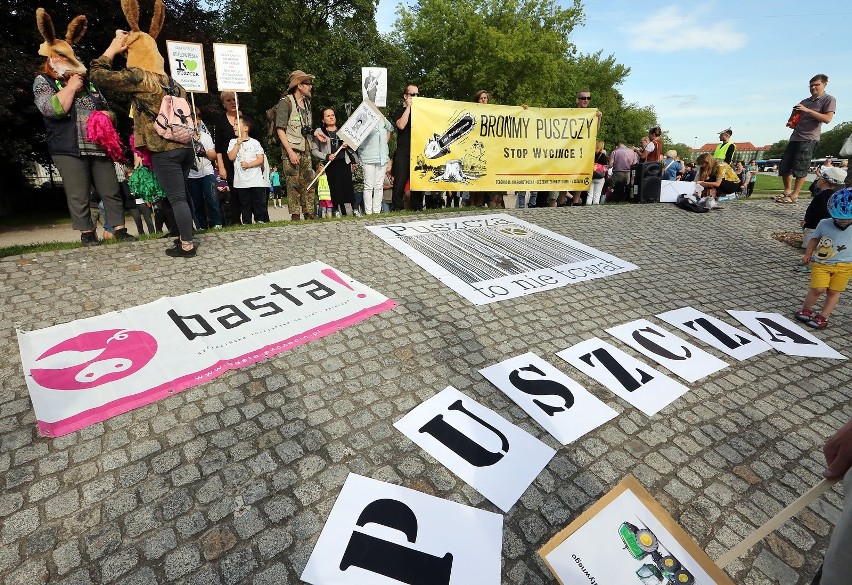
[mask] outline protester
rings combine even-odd
[[[195,112],[198,131],[196,147],[196,162],[194,167],[190,170],[187,181],[187,187],[192,203],[193,217],[197,229],[221,228],[223,224],[218,197],[215,190],[214,173],[212,161],[217,160],[217,155],[212,137],[200,117],[200,113],[197,109]]]
[[[831,217],[820,221],[814,231],[803,256],[802,263],[811,265],[811,276],[810,289],[805,298],[802,308],[796,314],[797,319],[816,329],[827,328],[829,316],[836,306],[852,275],[852,229],[848,229],[852,222],[852,188],[844,188],[832,194],[828,204],[828,210]],[[813,306],[824,293],[825,300],[819,312],[815,314]]]
[[[676,181],[678,175],[682,174],[683,170],[683,166],[678,157],[677,150],[671,149],[666,152],[666,157],[663,161],[662,178],[663,180]]]
[[[606,179],[608,170],[607,166],[609,161],[606,153],[604,149],[605,143],[600,140],[596,142],[596,148],[594,158],[593,175],[591,187],[586,200],[586,205],[597,205],[601,204],[601,197]]]
[[[626,201],[628,196],[629,187],[631,176],[631,167],[639,162],[639,157],[635,151],[627,147],[623,141],[618,141],[616,149],[610,154],[610,165],[612,172],[612,179],[613,185],[611,201]]]
[[[719,132],[720,143],[716,148],[712,156],[717,160],[723,161],[729,164],[732,164],[734,154],[736,150],[736,145],[730,141],[732,134],[731,127]]]
[[[590,103],[592,98],[590,91],[585,89],[577,92],[575,99],[576,108],[584,109],[590,107]],[[586,196],[586,203],[588,204],[590,193],[581,191],[569,192],[571,196],[570,205],[580,205],[584,192]],[[596,126],[598,133],[600,130],[600,125],[602,117],[602,112],[596,109]],[[557,203],[562,204],[562,198],[557,195]],[[601,192],[603,188],[603,181],[599,184]],[[600,191],[597,196],[600,200]],[[592,187],[594,189],[594,179]],[[596,157],[598,156],[596,151]]]
[[[641,148],[636,150],[641,162],[653,162],[661,160],[663,146],[661,138],[662,130],[657,125],[649,129],[647,138],[643,139]]]
[[[227,156],[234,164],[234,190],[240,206],[241,220],[244,225],[252,224],[252,219],[258,223],[269,222],[267,197],[269,181],[263,170],[269,166],[263,148],[258,141],[250,137],[251,122],[245,118],[241,118],[235,129],[236,138],[231,140],[228,146]]]
[[[82,245],[90,246],[99,244],[89,209],[89,196],[93,187],[104,204],[106,215],[105,224],[115,227],[115,238],[121,240],[134,240],[124,226],[123,204],[113,162],[108,158],[104,147],[89,141],[86,131],[88,121],[93,112],[108,109],[108,104],[95,83],[85,79],[86,69],[77,59],[70,44],[79,42],[85,32],[87,24],[86,17],[81,15],[73,19],[67,29],[67,41],[56,37],[52,21],[43,8],[36,10],[38,28],[45,40],[40,46],[38,54],[46,58],[34,80],[33,89],[36,107],[43,117],[47,132],[47,147],[53,163],[61,176],[73,229],[79,231]]]
[[[694,162],[687,162],[685,166],[685,170],[681,180],[687,182],[692,182],[696,180],[697,173],[696,166]]]
[[[223,191],[217,191],[224,195],[220,199],[223,219],[227,224],[236,225],[241,224],[241,215],[240,206],[233,190],[234,163],[227,156],[229,142],[237,137],[233,128],[238,118],[249,118],[251,129],[250,137],[260,141],[261,137],[258,124],[252,118],[241,111],[237,112],[237,100],[236,93],[231,91],[222,91],[219,96],[225,111],[218,113],[214,120],[215,133],[214,142],[217,155],[217,166],[219,178],[227,181],[228,189]]]
[[[292,221],[298,221],[301,213],[306,220],[315,218],[312,194],[308,192],[308,186],[313,178],[314,172],[311,157],[311,135],[313,131],[310,99],[312,94],[314,75],[308,74],[300,70],[290,72],[287,94],[282,97],[277,105],[275,124],[276,132],[282,148],[283,166],[286,177],[287,199]]]
[[[272,194],[275,208],[282,208],[281,199],[281,189],[280,176],[277,165],[272,167],[272,170],[270,174],[270,182],[272,190]]]
[[[155,130],[153,121],[170,84],[181,98],[186,96],[185,90],[178,84],[171,81],[164,71],[164,60],[158,50],[154,38],[138,29],[138,9],[135,14],[125,13],[132,32],[118,31],[103,55],[92,62],[92,78],[105,90],[130,96],[134,107],[134,135],[136,148],[145,147],[151,154],[153,170],[172,207],[180,238],[175,247],[166,250],[167,255],[175,257],[192,257],[196,255],[193,239],[192,218],[186,191],[186,180],[190,169],[194,163],[194,152],[190,146],[163,138]],[[151,31],[159,32],[166,12],[161,0],[157,0]],[[112,63],[116,55],[127,54],[127,65],[123,70],[112,71]],[[134,3],[128,1],[122,5],[125,10]]]
[[[357,153],[363,171],[364,183],[363,189],[364,209],[365,214],[379,214],[382,210],[383,195],[384,191],[383,187],[389,156],[388,143],[392,134],[393,126],[383,115],[379,122],[358,148]]]
[[[325,108],[322,113],[323,124],[319,129],[325,140],[316,139],[312,141],[312,154],[326,165],[325,169],[331,191],[332,210],[335,218],[350,214],[360,216],[358,209],[353,209],[354,193],[352,166],[358,162],[355,152],[346,145],[338,135],[338,130],[335,112],[330,108]]]
[[[699,184],[704,188],[704,195],[716,198],[720,194],[729,195],[735,192],[738,188],[740,183],[739,179],[733,169],[727,163],[714,159],[710,153],[703,153],[697,158]]]
[[[748,167],[749,173],[749,183],[747,189],[746,197],[750,197],[753,193],[756,183],[759,170],[757,165],[756,160],[751,160]]]
[[[410,117],[412,100],[420,95],[417,85],[408,84],[402,94],[403,102],[393,115],[393,120],[397,130],[397,147],[393,157],[393,171],[394,183],[392,201],[393,212],[404,209],[404,193],[406,185],[409,181],[410,175],[411,138]],[[423,207],[424,192],[412,191],[409,200],[409,208],[419,212]]]
[[[750,176],[749,172],[742,161],[737,161],[735,164],[734,170],[739,179],[740,183],[737,192],[738,196],[744,196],[747,191],[748,185],[750,181]]]
[[[318,203],[318,209],[319,217],[324,218],[332,218],[332,200],[328,174],[323,169],[324,165],[321,162],[317,164],[315,173],[316,179],[316,184]]]
[[[794,128],[779,165],[779,174],[784,180],[784,195],[776,199],[778,203],[797,204],[799,193],[809,171],[810,162],[821,135],[821,125],[832,121],[836,108],[836,98],[824,92],[828,82],[828,76],[819,73],[809,81],[810,97],[804,99],[794,107],[788,126]]]
[[[802,248],[806,248],[812,237],[814,230],[821,220],[831,217],[828,211],[828,202],[833,193],[844,185],[847,174],[845,170],[835,167],[829,167],[815,182],[816,188],[814,197],[811,201],[800,224],[803,229],[803,239]]]

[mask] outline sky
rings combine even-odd
[[[852,118],[852,68],[848,48],[852,38],[852,3],[830,0],[815,2],[731,0],[709,0],[699,3],[658,2],[654,4],[632,0],[585,0],[585,24],[576,28],[569,37],[581,53],[603,52],[603,56],[613,55],[616,61],[632,70],[619,89],[627,102],[655,108],[659,122],[671,140],[693,147],[718,142],[718,131],[731,127],[733,142],[750,142],[759,147],[789,138],[791,132],[785,125],[793,106],[809,95],[808,80],[820,72],[830,77],[826,91],[837,99],[837,111],[831,124],[823,124],[823,132]],[[376,20],[380,32],[391,32],[399,0],[380,0]]]

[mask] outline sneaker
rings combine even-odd
[[[114,238],[119,241],[136,241],[137,238],[129,234],[126,228],[122,228],[114,231]]]
[[[212,226],[212,229],[217,230],[222,229],[223,227],[223,226],[219,224]]]
[[[806,323],[809,322],[814,315],[814,313],[811,309],[803,308],[795,313],[795,318],[798,320]]]
[[[361,212],[358,210],[353,210],[353,216],[355,217],[359,217],[361,216]]]
[[[196,247],[194,247],[189,250],[184,250],[182,247],[178,246],[173,248],[169,248],[165,250],[166,255],[172,257],[181,257],[186,258],[195,257],[197,253]]]
[[[807,325],[813,328],[818,329],[823,329],[827,327],[828,322],[828,318],[820,314],[815,314],[807,323]]]
[[[335,218],[339,218],[341,217],[341,213],[339,210],[335,210],[333,215]]]
[[[97,235],[93,232],[81,232],[81,243],[83,247],[87,247],[100,245],[101,242],[98,240]]]

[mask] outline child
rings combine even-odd
[[[802,308],[795,315],[797,319],[816,329],[822,329],[827,327],[829,316],[837,304],[852,275],[852,229],[848,229],[852,222],[852,188],[844,188],[834,193],[829,199],[828,208],[831,218],[821,220],[814,231],[802,260],[803,263],[812,263],[810,290],[807,294]],[[812,307],[825,291],[826,297],[820,313],[814,313]]]
[[[815,182],[814,196],[807,209],[804,218],[800,224],[803,229],[803,239],[802,248],[806,248],[819,221],[830,217],[827,207],[831,195],[843,186],[846,178],[846,170],[835,167],[826,167],[825,171]]]
[[[327,175],[324,172],[317,180],[317,190],[319,202],[319,210],[321,218],[328,218],[332,217],[332,208],[331,191]],[[319,162],[315,172],[320,173],[323,168],[323,164]]]
[[[234,124],[234,131],[237,137],[229,142],[227,155],[230,160],[234,161],[234,174],[233,189],[236,193],[240,205],[242,224],[252,224],[252,213],[255,221],[261,223],[269,221],[267,195],[269,188],[269,181],[264,171],[266,164],[264,151],[259,142],[248,135],[252,128],[252,124],[247,118],[240,118],[239,122]]]

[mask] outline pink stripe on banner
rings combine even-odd
[[[58,437],[156,401],[213,379],[232,369],[242,368],[335,332],[382,312],[394,308],[397,304],[392,300],[388,300],[378,305],[362,310],[340,319],[326,323],[282,341],[271,344],[233,359],[221,361],[196,373],[186,375],[135,395],[122,398],[98,407],[52,423],[37,420],[38,431],[43,435]]]

